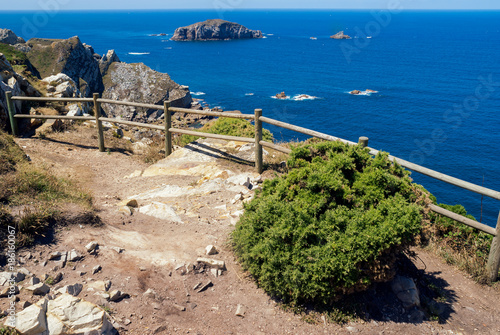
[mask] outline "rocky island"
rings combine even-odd
[[[348,35],[346,35],[345,36],[344,31],[341,31],[329,37],[332,39],[350,39],[352,38]]]
[[[176,41],[205,41],[222,40],[245,39],[262,38],[263,36],[261,31],[257,30],[251,30],[239,24],[219,19],[214,19],[200,22],[184,27],[177,28],[171,40]]]

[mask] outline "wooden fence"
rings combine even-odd
[[[34,119],[44,119],[95,120],[97,128],[99,149],[102,153],[105,149],[102,122],[107,122],[160,130],[165,131],[165,153],[168,157],[172,152],[172,134],[184,134],[210,138],[251,143],[255,143],[255,167],[258,174],[263,172],[263,147],[269,148],[289,154],[292,150],[262,140],[263,123],[269,124],[328,141],[339,141],[352,145],[360,145],[369,149],[370,154],[375,155],[380,151],[368,147],[368,138],[360,137],[358,143],[353,142],[315,131],[262,116],[262,109],[256,109],[254,114],[242,114],[195,110],[175,107],[170,107],[170,102],[164,102],[163,106],[159,105],[101,99],[98,94],[94,93],[93,98],[77,98],[13,97],[11,92],[6,92],[6,97],[11,127],[14,136],[18,135],[17,119],[23,118]],[[171,112],[176,112],[212,116],[245,119],[254,121],[255,127],[255,138],[250,138],[204,133],[184,129],[172,128]],[[35,101],[78,102],[93,103],[94,109],[94,116],[90,117],[80,116],[34,115],[15,114],[14,101]],[[495,228],[454,213],[432,204],[428,208],[434,212],[481,231],[493,236],[487,266],[489,280],[492,282],[497,280],[500,266],[500,213]],[[162,126],[103,117],[101,115],[101,107],[102,103],[138,107],[164,111],[164,125]],[[390,155],[389,160],[396,162],[406,168],[433,178],[500,201],[500,192],[496,191],[458,179]]]

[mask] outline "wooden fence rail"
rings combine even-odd
[[[254,114],[243,114],[224,112],[204,111],[172,107],[168,101],[161,105],[144,104],[140,103],[105,99],[100,99],[96,92],[92,98],[56,98],[34,97],[13,97],[11,92],[6,92],[6,98],[12,132],[14,136],[18,136],[18,128],[16,119],[26,118],[35,119],[95,120],[97,124],[99,149],[102,153],[105,149],[102,122],[107,122],[147,128],[165,131],[165,152],[168,157],[172,152],[172,134],[182,134],[241,142],[255,143],[255,165],[257,173],[263,173],[263,147],[269,148],[289,154],[291,150],[287,148],[262,140],[262,125],[265,123],[328,141],[339,141],[351,145],[358,145],[368,148],[371,155],[377,155],[379,151],[368,147],[369,138],[365,137],[360,137],[357,143],[305,128],[283,122],[262,116],[262,109],[256,109]],[[173,128],[171,117],[173,112],[219,117],[253,120],[255,124],[255,138],[249,138],[197,132],[184,129]],[[94,117],[76,116],[30,115],[15,114],[14,101],[34,101],[85,102],[94,104]],[[454,213],[435,205],[428,205],[431,211],[444,216],[493,236],[487,267],[490,282],[497,281],[500,265],[500,214],[495,228]],[[103,103],[145,108],[164,111],[164,125],[162,126],[104,117],[101,116],[101,107]],[[406,168],[433,178],[500,201],[500,192],[496,191],[455,178],[407,161],[393,156],[389,155],[390,160],[397,163]]]

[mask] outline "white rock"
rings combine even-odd
[[[121,299],[125,295],[119,290],[114,290],[110,292],[109,296],[110,296],[109,300],[115,302]]]
[[[177,223],[183,223],[179,216],[178,217],[173,208],[168,205],[158,202],[153,202],[152,204],[145,206],[141,207],[139,210],[140,213],[154,217],[159,219],[166,220]]]
[[[82,116],[83,112],[81,108],[76,104],[72,104],[67,107],[68,109],[68,113],[65,115],[70,116]]]
[[[111,281],[107,280],[109,281],[97,281],[87,284],[88,288],[92,289],[93,290],[105,292],[108,291],[111,286]]]
[[[73,249],[69,252],[68,253],[68,261],[73,262],[80,260],[82,257],[83,256],[79,255],[77,251]]]
[[[208,245],[205,249],[206,251],[206,255],[214,255],[218,253],[218,252],[215,246],[213,245]]]
[[[243,199],[243,195],[240,193],[236,195],[231,201],[232,204],[234,204]]]
[[[223,261],[213,259],[209,258],[198,258],[197,261],[198,263],[202,263],[215,268],[224,270],[225,268],[225,262]]]
[[[96,334],[107,335],[113,333],[113,328],[107,317],[106,312],[101,308],[89,302],[72,296],[68,294],[64,294],[54,300],[48,302],[47,311],[47,327],[48,333],[52,335],[75,334]]]
[[[246,310],[245,306],[244,306],[240,304],[238,304],[237,307],[235,315],[237,316],[244,317],[246,312]]]
[[[46,309],[45,311],[46,305],[41,303],[42,306],[36,304],[28,307],[21,311],[16,314],[16,329],[22,334],[31,335],[35,335],[43,333],[47,330],[46,318],[45,317]],[[5,324],[8,324],[8,317]]]
[[[132,209],[128,206],[121,206],[118,211],[118,212],[123,214],[127,216],[131,216],[133,214]]]
[[[98,242],[94,241],[93,241],[89,243],[85,246],[85,247],[87,251],[88,252],[90,253],[97,249],[98,245],[99,246]]]

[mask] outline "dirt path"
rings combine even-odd
[[[123,152],[99,153],[88,139],[89,134],[83,131],[55,134],[46,139],[16,139],[34,162],[43,164],[57,174],[75,179],[93,195],[103,226],[72,225],[58,232],[54,243],[23,251],[21,256],[29,251],[33,257],[23,265],[36,275],[64,273],[63,279],[53,290],[68,284],[81,283],[85,285],[80,297],[108,308],[120,334],[341,334],[345,333],[380,334],[500,334],[499,290],[478,285],[458,271],[424,250],[416,250],[419,257],[414,263],[416,284],[435,287],[442,292],[440,321],[423,321],[404,309],[387,284],[375,286],[369,293],[366,321],[341,326],[326,322],[318,316],[305,317],[284,311],[241,270],[228,245],[228,236],[234,226],[244,198],[253,196],[247,186],[241,185],[242,175],[252,179],[254,186],[258,186],[258,176],[254,175],[251,166],[238,164],[214,156],[225,156],[223,152],[252,152],[240,144],[212,143],[211,148],[193,145],[190,150],[197,153],[188,159],[177,154],[175,164],[168,160],[151,167]],[[52,251],[68,251],[72,248],[85,255],[84,259],[60,269],[51,261],[43,265]],[[108,302],[101,293],[88,289],[93,282],[110,279],[113,288],[127,293],[129,297],[117,302]],[[208,267],[194,266],[199,256],[225,261],[225,270],[219,275]],[[120,213],[120,203],[131,198],[138,199],[139,207],[132,215]],[[89,255],[83,247],[91,241],[97,241],[100,245],[98,255]],[[172,209],[174,215],[166,219],[154,213],[144,214],[154,206],[159,206],[161,214]],[[205,257],[206,245],[215,245],[219,254]],[[35,302],[37,298],[21,292],[21,301]],[[92,276],[91,268],[101,264],[102,270]],[[241,317],[235,315],[239,304],[244,310]],[[210,282],[210,286],[198,293],[199,288]]]

